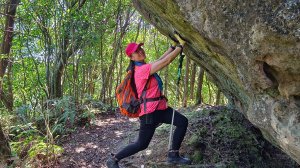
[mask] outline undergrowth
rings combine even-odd
[[[67,96],[60,99],[47,100],[44,104],[33,109],[30,105],[23,105],[11,112],[1,110],[0,121],[5,131],[9,136],[9,140],[12,151],[12,156],[13,164],[9,167],[42,167],[54,165],[58,157],[63,153],[63,149],[57,142],[58,138],[74,131],[77,126],[88,126],[95,118],[96,113],[102,110],[101,103],[95,108],[96,101],[92,100],[87,101],[83,104],[79,105],[72,97]],[[102,108],[107,108],[106,106]]]

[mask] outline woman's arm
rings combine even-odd
[[[171,45],[167,51],[157,60],[159,60],[163,59],[163,58],[173,51],[174,51],[174,50],[176,47],[179,41],[175,40],[173,40]]]
[[[163,58],[173,51],[173,50],[170,46],[169,49],[157,60],[156,61],[163,59]]]
[[[182,48],[180,47],[176,47],[175,50],[172,51],[164,56],[161,57],[161,58],[156,61],[152,63],[151,62],[151,66],[150,75],[151,75],[162,69],[168,65],[168,64],[172,62],[181,51]]]

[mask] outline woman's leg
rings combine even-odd
[[[155,123],[149,124],[145,124],[146,122],[145,118],[141,118],[140,125],[140,129],[137,141],[134,143],[130,144],[124,148],[115,155],[116,160],[120,160],[124,158],[132,155],[138,152],[147,148],[152,138],[155,131]]]
[[[184,116],[178,112],[176,110],[175,112],[173,125],[177,126],[174,132],[172,145],[172,149],[170,150],[179,150],[180,147],[185,135],[187,129],[188,123],[188,119]],[[163,123],[171,124],[172,120],[173,108],[169,107],[167,109],[161,112],[161,118]]]
[[[177,111],[176,110],[174,114],[174,118],[173,125],[177,126],[174,132],[172,145],[170,151],[169,149],[168,155],[167,162],[173,164],[182,164],[186,165],[191,164],[191,160],[188,158],[181,157],[179,154],[179,149],[184,138],[188,124],[188,119]],[[167,109],[161,112],[162,120],[162,122],[169,124],[173,123],[172,122],[173,109],[169,107]]]

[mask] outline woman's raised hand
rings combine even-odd
[[[178,41],[172,41],[171,46],[173,49],[175,49],[176,45],[177,47]],[[174,47],[175,48],[173,48],[173,47]]]
[[[183,46],[185,45],[186,41],[181,38],[176,32],[174,35],[177,40],[178,40],[180,45]]]

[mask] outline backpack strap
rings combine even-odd
[[[164,95],[158,96],[160,97],[150,98],[146,98],[146,92],[150,82],[149,83],[150,79],[150,77],[153,75],[151,75],[147,81],[147,82],[142,92],[140,99],[140,103],[143,103],[144,105],[144,112],[146,112],[146,103],[149,102],[162,100],[163,98],[167,99],[166,98]],[[146,116],[146,124],[153,124],[153,118],[152,114],[150,117],[147,113]]]
[[[146,98],[146,94],[147,86],[148,88],[150,81],[150,79],[151,75],[148,79],[146,84],[142,92],[140,100],[142,104],[143,102],[144,104],[144,112],[146,112],[146,101],[144,101]]]
[[[142,94],[140,98],[141,103],[144,103],[144,112],[146,112],[146,101],[142,101],[145,100],[146,95],[146,91],[148,86],[150,82],[149,82],[151,77],[151,75],[148,79],[146,84],[142,92]],[[146,124],[152,124],[153,120],[153,118],[148,116],[147,114],[146,117]]]
[[[164,95],[158,96],[160,97],[150,98],[146,98],[146,91],[150,82],[149,83],[150,79],[150,77],[147,81],[147,82],[142,92],[142,94],[140,98],[140,102],[143,103],[144,103],[144,112],[146,112],[146,103],[149,102],[158,101],[164,99],[166,99],[168,101],[166,97]]]

